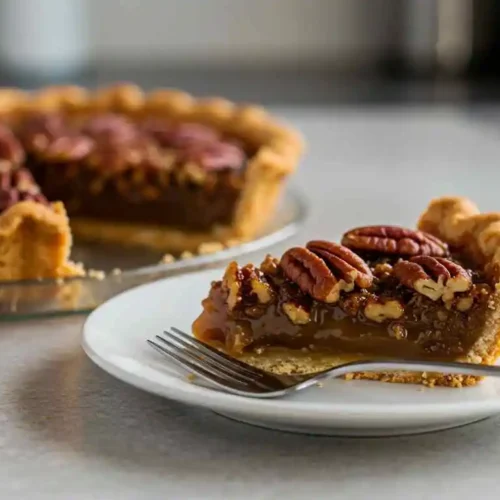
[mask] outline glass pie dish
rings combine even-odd
[[[196,255],[168,262],[162,262],[162,253],[137,248],[115,245],[82,243],[76,240],[71,254],[75,261],[81,261],[89,271],[85,277],[77,277],[65,279],[52,279],[9,281],[0,281],[0,321],[29,319],[29,318],[87,313],[115,295],[128,289],[156,280],[212,267],[225,262],[230,259],[264,249],[287,239],[297,232],[306,215],[306,206],[302,198],[296,191],[288,190],[284,195],[274,216],[265,227],[255,238],[229,248],[203,255]]]

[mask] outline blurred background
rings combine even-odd
[[[492,0],[159,0],[0,0],[0,84],[30,88],[50,83],[75,82],[93,87],[115,81],[133,81],[147,88],[158,86],[180,87],[198,95],[221,95],[238,100],[277,104],[304,104],[460,102],[490,101],[500,99],[500,87],[497,83],[500,76],[500,3]]]

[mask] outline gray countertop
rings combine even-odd
[[[0,498],[94,499],[208,499],[231,498],[273,499],[372,498],[396,499],[493,497],[499,489],[500,419],[496,418],[449,431],[411,437],[376,439],[327,438],[280,433],[239,424],[209,412],[155,397],[128,386],[98,369],[85,356],[79,347],[83,317],[0,324]],[[350,110],[338,111],[307,108],[299,111],[281,110],[307,134],[311,150],[294,182],[305,191],[312,207],[308,226],[294,240],[302,241],[311,236],[337,237],[341,230],[363,221],[411,224],[430,197],[445,193],[470,194],[486,209],[500,208],[498,194],[500,143],[494,121],[449,108],[422,110]]]

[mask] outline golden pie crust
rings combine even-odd
[[[148,116],[167,117],[171,120],[181,122],[190,121],[208,125],[223,133],[239,139],[252,146],[257,151],[249,160],[245,173],[244,186],[236,207],[234,219],[230,225],[212,228],[213,230],[194,233],[161,226],[146,226],[139,224],[114,224],[96,219],[71,219],[71,226],[76,236],[103,242],[143,245],[166,251],[178,252],[184,250],[195,251],[203,242],[218,242],[225,243],[228,239],[247,240],[253,237],[267,222],[272,215],[281,193],[286,179],[295,169],[304,147],[303,139],[297,132],[278,122],[262,108],[254,106],[238,105],[221,98],[197,99],[186,93],[177,90],[161,89],[145,93],[136,85],[122,84],[90,92],[78,86],[54,86],[32,93],[24,93],[15,89],[0,89],[0,118],[12,122],[33,113],[63,111],[70,114],[87,115],[99,112],[116,112],[133,117]]]
[[[53,203],[50,207],[30,200],[15,204],[0,215],[0,281],[52,278],[64,278],[83,275],[83,269],[69,260],[72,239],[68,219],[62,203]]]

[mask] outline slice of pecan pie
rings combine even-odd
[[[19,143],[8,128],[0,126],[0,281],[11,280],[51,278],[62,278],[83,274],[83,269],[69,261],[71,242],[71,236],[68,219],[64,207],[61,202],[49,203],[34,180],[31,173],[21,166],[24,159],[24,153]]]
[[[0,91],[0,119],[9,124],[26,151],[26,165],[48,199],[61,201],[65,204],[75,236],[83,239],[143,246],[171,252],[196,251],[204,242],[222,242],[250,238],[258,232],[272,214],[286,178],[295,168],[302,149],[302,140],[296,132],[278,123],[262,109],[249,106],[238,106],[222,99],[195,99],[182,91],[160,90],[145,94],[134,85],[120,85],[93,92],[76,87],[52,87],[30,95],[8,90]]]
[[[311,241],[304,247],[290,248],[279,260],[268,256],[260,266],[230,264],[222,280],[213,283],[208,297],[203,302],[203,312],[193,324],[194,334],[203,341],[222,347],[229,353],[277,373],[314,372],[348,360],[367,358],[398,358],[463,361],[490,364],[498,357],[500,336],[500,213],[481,214],[472,202],[462,198],[441,198],[433,201],[421,217],[416,230],[392,226],[373,226],[354,229],[344,234],[341,244],[328,241]],[[358,373],[354,378],[368,378],[386,381],[458,386],[475,384],[478,378],[466,376],[402,372],[398,373]]]

